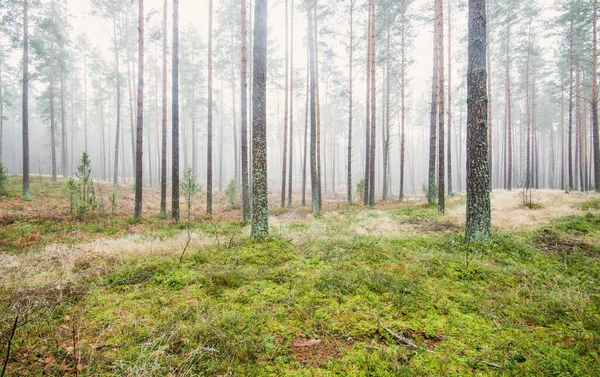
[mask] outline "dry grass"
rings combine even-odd
[[[537,209],[530,209],[522,205],[521,198],[521,191],[516,189],[512,191],[498,190],[493,192],[491,196],[492,216],[492,226],[497,230],[509,232],[519,230],[527,231],[535,229],[553,219],[559,217],[584,214],[585,212],[577,208],[577,204],[597,198],[598,194],[590,193],[580,193],[572,192],[568,194],[562,191],[550,190],[533,190],[533,202],[542,206]],[[464,226],[466,206],[461,205],[447,210],[447,217],[454,223]]]

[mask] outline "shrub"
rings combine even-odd
[[[356,192],[357,196],[361,199],[362,202],[364,199],[364,191],[365,183],[364,179],[361,179],[361,180],[357,182],[356,188]]]
[[[8,187],[7,189],[8,183],[8,175],[7,170],[2,162],[0,160],[0,196],[6,196],[8,193]]]
[[[193,202],[195,195],[199,193],[201,189],[196,180],[192,172],[192,169],[188,167],[185,171],[183,179],[181,183],[181,188],[184,193],[187,210],[187,219],[189,223],[191,216],[191,210]]]
[[[228,199],[229,202],[232,207],[237,207],[238,203],[238,191],[234,180],[232,179],[229,183],[225,191],[225,194]]]
[[[78,216],[82,216],[96,209],[98,204],[95,194],[91,168],[91,162],[87,153],[83,152],[76,174],[77,180],[73,178],[69,178],[63,189],[69,200],[71,209],[71,214],[75,214]]]

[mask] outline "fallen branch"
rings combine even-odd
[[[416,349],[419,347],[409,339],[392,331],[388,328],[384,328],[390,335],[403,344],[412,349]]]
[[[502,367],[501,365],[490,362],[485,361],[479,358],[477,358],[473,360],[475,360],[485,365],[496,368],[501,369],[502,369]]]
[[[14,338],[15,332],[18,324],[19,316],[16,316],[14,322],[12,329],[11,334],[8,340],[7,347],[6,355],[3,366],[2,372],[0,375],[0,377],[4,377],[9,360],[10,356],[11,347],[13,338]]]

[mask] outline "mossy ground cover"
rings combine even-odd
[[[60,298],[54,286],[20,289],[18,284],[2,288],[1,338],[3,346],[14,315],[37,295],[45,308],[24,316],[13,341],[8,375],[72,375],[107,376],[279,375],[284,376],[414,376],[451,375],[600,376],[600,216],[592,211],[552,220],[533,231],[507,232],[497,230],[490,245],[464,244],[461,230],[436,213],[436,208],[420,204],[388,205],[373,209],[343,206],[316,219],[282,221],[271,228],[273,236],[259,242],[246,237],[248,225],[238,221],[204,222],[195,226],[213,242],[188,251],[180,264],[181,247],[164,254],[132,258],[96,274],[92,265],[78,265],[76,273],[61,282]],[[186,231],[179,225],[171,224],[156,240]],[[395,339],[388,330],[410,339],[418,348],[412,349]],[[415,230],[395,233],[377,232],[376,225]],[[316,338],[319,345],[297,347]],[[356,232],[365,223],[374,228]]]

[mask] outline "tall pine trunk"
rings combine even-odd
[[[246,5],[246,0],[241,0],[241,26],[242,30],[241,61],[241,148],[242,180],[242,207],[244,220],[249,220],[251,215],[249,191],[249,177],[248,144],[248,116],[247,112],[248,101],[247,94],[248,90],[247,79],[247,28]]]
[[[445,144],[444,133],[445,135],[444,124],[445,115],[444,108],[444,96],[445,92],[444,75],[444,49],[443,14],[443,0],[437,0],[438,16],[437,20],[439,36],[438,35],[439,50],[438,54],[439,60],[439,95],[438,99],[439,103],[438,114],[439,118],[438,159],[438,214],[444,214],[445,210]]]
[[[67,128],[66,121],[65,100],[65,96],[64,67],[61,66],[60,72],[61,98],[60,97],[61,103],[61,172],[63,177],[66,177],[68,173],[68,147]]]
[[[253,107],[252,115],[253,119],[252,136],[253,148],[252,169],[253,175],[252,186],[252,221],[251,232],[254,237],[263,237],[269,234],[268,213],[268,184],[267,175],[266,108],[267,58],[267,0],[255,0],[255,6],[253,68],[253,95],[252,99]]]
[[[406,58],[406,25],[405,27],[406,19],[406,8],[404,8],[402,12],[401,35],[401,110],[401,130],[400,153],[400,177],[399,198],[400,202],[404,200],[405,172],[405,141],[406,137],[405,130],[405,90]]]
[[[505,159],[506,163],[505,168],[505,189],[512,190],[512,175],[513,171],[512,164],[512,123],[511,114],[512,110],[511,99],[511,80],[510,75],[511,69],[510,44],[511,30],[511,26],[509,22],[507,22],[507,32],[506,39],[507,43],[506,50],[505,73],[505,102],[506,110],[505,108],[506,118],[506,143],[507,143],[505,152],[506,154]]]
[[[291,26],[290,31],[291,35],[290,46],[290,86],[289,90],[290,94],[289,133],[290,133],[289,142],[289,168],[288,175],[289,173],[288,182],[288,207],[291,207],[292,203],[292,190],[293,168],[293,164],[294,142],[293,143],[294,131],[293,127],[294,121],[294,70],[293,72],[294,64],[294,14],[294,0],[291,0]]]
[[[167,4],[167,0],[163,0],[163,20],[162,61],[162,110],[161,141],[161,173],[160,184],[161,188],[160,201],[160,218],[166,218],[166,202],[167,180],[167,13],[168,9]]]
[[[172,52],[172,170],[172,218],[179,223],[180,214],[179,191],[179,0],[173,0],[173,32],[172,41],[173,45]]]
[[[348,97],[349,105],[348,131],[347,152],[347,198],[348,204],[352,204],[352,134],[353,112],[353,60],[354,40],[353,32],[354,8],[355,0],[350,0],[350,17],[349,26],[350,30],[349,47],[349,74],[348,89],[349,93]]]
[[[28,102],[29,76],[28,72],[29,64],[29,48],[28,25],[28,0],[23,0],[23,78],[22,83],[23,87],[22,94],[22,141],[23,145],[22,149],[23,155],[23,175],[22,194],[24,198],[30,198],[29,171],[29,121]]]
[[[370,63],[371,73],[370,77],[371,83],[370,88],[371,92],[370,101],[370,112],[371,118],[370,125],[371,129],[370,140],[369,187],[369,206],[375,206],[375,169],[376,147],[376,64],[376,0],[371,0],[371,33],[370,38],[371,50]]]
[[[113,23],[114,49],[116,76],[116,121],[115,144],[115,151],[113,177],[113,185],[115,189],[117,187],[118,179],[119,148],[119,140],[121,124],[121,95],[119,62],[120,58],[119,53],[119,46],[117,32],[117,24],[118,22],[116,18]]]
[[[138,30],[139,34],[138,57],[138,85],[137,108],[136,148],[135,195],[135,201],[134,218],[142,218],[142,201],[143,179],[143,128],[144,82],[144,0],[139,0],[139,23]]]
[[[467,102],[468,106],[467,135],[467,200],[465,237],[469,241],[489,241],[491,237],[490,229],[491,225],[489,173],[488,167],[487,118],[486,61],[486,23],[485,0],[469,0],[468,29],[468,47]]]
[[[600,192],[600,138],[598,119],[598,69],[597,65],[598,60],[597,55],[597,25],[598,1],[594,0],[592,22],[593,27],[592,44],[592,77],[591,100],[592,133],[594,177],[594,186],[596,192]]]
[[[212,150],[213,124],[213,55],[212,25],[213,21],[213,0],[209,0],[209,5],[208,38],[208,91],[207,102],[208,106],[207,135],[207,204],[206,211],[207,215],[212,215],[213,183],[213,177],[212,160],[213,154]]]
[[[451,47],[452,13],[451,14],[452,8],[451,1],[448,1],[448,101],[447,120],[448,124],[447,129],[447,175],[448,195],[452,196],[453,194],[452,156],[452,51]],[[488,89],[491,93],[491,84]],[[490,120],[491,118],[491,106],[490,106]],[[489,70],[489,63],[488,65],[488,72]],[[491,138],[490,140],[490,147],[491,145]],[[487,74],[491,76],[489,72]],[[491,98],[489,103],[491,104]],[[490,178],[491,176],[491,170],[490,172]]]
[[[569,51],[569,77],[569,96],[568,133],[568,174],[569,190],[572,190],[574,187],[573,176],[573,160],[572,139],[573,117],[573,72],[574,50],[573,31],[574,23],[572,18],[570,22],[569,43],[570,44]]]
[[[285,69],[284,77],[285,81],[284,86],[284,122],[283,145],[283,150],[282,175],[281,198],[280,206],[282,209],[285,205],[286,191],[286,181],[287,177],[286,173],[287,165],[287,155],[288,133],[288,121],[289,99],[289,93],[288,89],[289,83],[289,46],[288,23],[288,0],[285,0],[285,52],[284,65],[285,63],[284,71]]]
[[[315,53],[315,49],[313,19],[313,8],[315,4],[314,0],[309,0],[307,4],[308,42],[310,69],[310,163],[311,183],[312,213],[316,214],[321,211],[319,199],[319,179],[318,164],[317,126],[316,91]]]
[[[51,33],[50,50],[50,58],[49,62],[50,68],[49,97],[50,125],[51,151],[51,182],[57,182],[56,150],[56,129],[55,120],[54,97],[55,62],[54,39],[54,33]],[[54,2],[52,2],[52,18],[54,18]]]
[[[438,29],[439,25],[437,21],[438,15],[437,5],[435,6],[434,35],[432,87],[432,91],[430,117],[429,163],[428,182],[428,204],[435,204],[437,197],[437,193],[435,189],[436,183],[436,166],[437,138],[438,103],[439,87],[438,89],[439,81],[439,43],[438,39],[440,35]]]
[[[307,62],[306,73],[307,71],[306,79],[305,112],[304,142],[303,164],[302,179],[302,204],[303,208],[306,204],[306,195],[307,173],[307,166],[308,144],[308,133],[309,111],[309,96],[310,78],[311,74],[310,69],[310,50],[307,43]]]
[[[370,146],[371,142],[370,123],[371,122],[370,115],[370,100],[371,92],[370,88],[371,82],[370,78],[371,72],[371,31],[372,33],[371,23],[372,1],[369,0],[368,4],[367,41],[367,56],[366,89],[365,112],[366,117],[365,128],[365,159],[364,180],[363,201],[364,205],[369,205],[370,179]]]

